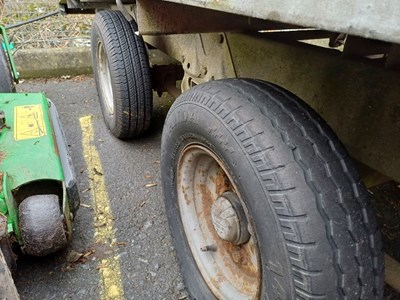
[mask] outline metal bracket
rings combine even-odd
[[[133,21],[133,17],[132,16],[129,12],[125,7],[123,2],[120,0],[116,0],[116,3],[118,8],[122,13],[127,20],[128,21],[130,22]]]
[[[236,71],[231,56],[229,45],[227,41],[225,33],[207,33],[205,34],[192,34],[176,35],[154,36],[144,36],[144,40],[151,45],[168,54],[182,63],[182,66],[185,73],[181,86],[182,92],[195,85],[209,81],[225,78],[231,78],[236,77]]]

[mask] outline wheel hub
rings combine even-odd
[[[225,192],[217,198],[215,202],[212,204],[211,211],[212,224],[219,237],[224,240],[232,243],[235,245],[240,245],[247,242],[250,238],[250,234],[247,228],[247,220],[243,208],[237,195],[232,192]]]
[[[222,160],[209,149],[202,145],[190,144],[184,149],[179,157],[177,171],[177,186],[179,210],[185,235],[191,252],[198,268],[208,286],[217,299],[258,299],[261,291],[261,273],[260,254],[256,236],[250,233],[254,231],[245,204],[239,193],[239,189],[235,185]]]

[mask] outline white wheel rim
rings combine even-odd
[[[182,152],[178,162],[177,179],[177,186],[179,209],[186,237],[193,256],[202,275],[209,288],[218,299],[258,299],[260,295],[261,279],[260,255],[255,233],[249,221],[248,229],[251,237],[247,242],[239,246],[223,240],[218,236],[211,219],[211,207],[219,195],[227,191],[233,191],[241,199],[239,193],[222,161],[211,151],[204,146],[193,144],[186,147]],[[247,211],[242,200],[240,200],[246,213],[247,220],[249,220]]]
[[[109,115],[114,115],[114,106],[113,93],[111,81],[111,77],[108,59],[102,42],[98,43],[97,51],[98,73],[100,84],[105,106]]]

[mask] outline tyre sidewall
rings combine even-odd
[[[189,292],[197,299],[209,299],[213,297],[202,277],[196,265],[184,233],[177,200],[176,180],[178,159],[186,145],[193,143],[202,144],[214,152],[223,163],[235,184],[248,211],[259,245],[262,272],[261,295],[267,297],[287,299],[291,294],[290,272],[286,266],[290,265],[286,251],[280,225],[271,206],[269,197],[265,193],[255,173],[247,155],[240,144],[235,138],[230,129],[210,110],[203,106],[181,101],[173,107],[165,126],[162,144],[162,177],[167,213],[175,246],[182,268],[183,275]],[[270,272],[264,267],[268,263],[277,266],[275,273]],[[249,109],[248,114],[257,114],[257,110]],[[280,156],[287,155],[283,149]],[[269,199],[265,203],[257,200]],[[275,137],[269,137],[270,142]],[[263,127],[266,124],[258,124]]]
[[[2,47],[2,40],[0,37],[0,93],[10,93],[15,92],[15,87],[9,64],[8,59],[4,50]]]
[[[114,80],[113,72],[112,68],[113,64],[109,60],[111,56],[109,52],[108,42],[104,40],[101,30],[96,22],[93,23],[91,37],[92,51],[93,71],[97,87],[101,87],[101,81],[99,77],[99,71],[98,67],[97,54],[99,50],[99,45],[102,44],[107,57],[108,62],[110,71],[111,86],[114,94],[116,92],[116,88]],[[113,132],[116,130],[116,110],[118,109],[117,104],[115,100],[115,95],[113,98],[114,112],[113,114],[109,114],[105,103],[106,99],[102,88],[98,89],[98,91],[101,109],[106,126]]]

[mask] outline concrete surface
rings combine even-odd
[[[55,78],[57,77],[93,74],[92,66],[91,47],[68,47],[66,48],[29,49],[22,49],[15,52],[14,57],[18,72],[20,73],[21,79],[48,78]],[[148,54],[151,65],[162,65],[175,64],[178,62],[157,49],[149,49]]]
[[[70,47],[68,48],[40,49],[23,49],[16,51],[14,57],[16,65],[22,79],[31,78],[45,78],[86,74],[91,74],[92,72],[91,54],[90,47]]]
[[[44,258],[19,257],[18,262],[18,270],[16,276],[16,284],[22,299],[100,299],[100,293],[105,283],[101,281],[101,265],[104,259],[114,256],[119,257],[121,273],[120,277],[124,295],[115,299],[185,299],[186,294],[169,234],[162,197],[159,168],[161,131],[164,118],[171,102],[167,99],[155,98],[154,123],[148,136],[139,140],[121,141],[113,137],[104,125],[98,103],[94,81],[91,77],[76,77],[69,80],[54,79],[26,81],[18,85],[18,91],[35,92],[43,91],[56,104],[66,135],[77,172],[82,205],[77,214],[73,240],[66,250]],[[94,235],[96,231],[93,220],[95,215],[92,191],[87,190],[92,179],[85,160],[86,156],[82,147],[82,131],[79,119],[92,114],[94,133],[92,144],[99,154],[103,169],[102,177],[104,178],[111,210],[114,217],[114,234],[117,242],[110,248],[95,242]],[[71,263],[67,261],[73,250],[80,253],[90,253],[82,262]],[[145,187],[153,182],[155,186]]]

